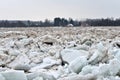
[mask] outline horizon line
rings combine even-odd
[[[36,20],[30,19],[0,19],[0,21],[46,21],[44,20],[54,21],[55,18],[63,18],[69,20],[69,19],[78,20],[80,21],[81,20],[94,19],[120,19],[120,17],[115,18],[117,17],[106,17],[102,18],[104,17],[99,18],[95,17],[97,18],[81,18],[77,19],[69,17],[70,18],[60,17],[55,17],[52,19],[46,18],[41,20],[37,20],[36,18]]]

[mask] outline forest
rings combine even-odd
[[[0,27],[60,27],[58,26],[65,27],[67,26],[72,27],[70,26],[75,27],[81,27],[82,26],[83,27],[90,26],[88,27],[93,26],[120,26],[120,18],[115,19],[113,18],[107,18],[95,19],[91,19],[79,20],[75,20],[71,18],[68,19],[57,17],[55,18],[53,19],[55,20],[50,20],[46,19],[43,21],[37,21],[23,20],[25,21],[21,20],[0,20]]]

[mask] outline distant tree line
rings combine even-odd
[[[79,21],[81,20],[74,20],[71,18],[67,19],[58,17],[55,17],[53,21],[46,19],[43,21],[29,21],[31,20],[26,21],[22,21],[18,20],[20,21],[16,20],[13,21],[9,20],[0,20],[0,27],[44,27],[59,26],[64,26],[62,27],[69,26],[120,26],[120,19],[119,18],[117,19],[109,18],[103,19],[105,18],[99,19],[87,19],[83,21],[84,20]]]
[[[81,26],[81,21],[75,20],[71,19],[73,18],[69,18],[69,20],[68,20],[64,18],[61,18],[57,17],[59,18],[54,18],[54,26],[66,26],[70,24],[72,24],[74,26]]]
[[[64,18],[61,18],[57,17],[59,18],[54,18],[54,20],[53,21],[46,19],[43,21],[28,21],[30,20],[26,21],[18,21],[14,20],[16,21],[2,20],[0,22],[0,27],[44,27],[57,26],[66,26],[70,24],[74,26],[80,26],[81,25],[80,21],[76,20],[71,19],[73,18],[68,19],[68,20]]]
[[[103,19],[88,19],[84,21],[83,22],[82,24],[86,26],[86,25],[91,26],[120,26],[120,19],[107,18],[105,19],[101,18]]]

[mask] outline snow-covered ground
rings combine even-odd
[[[97,27],[90,27],[92,28],[84,27],[86,28],[78,27],[74,28],[68,27],[64,28],[58,27],[51,28],[53,27],[49,28],[1,28],[0,31],[0,80],[120,80],[120,28],[118,27],[115,28],[111,27],[106,28],[102,27],[101,28]]]

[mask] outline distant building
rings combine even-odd
[[[71,24],[68,24],[67,27],[73,27],[75,25]]]

